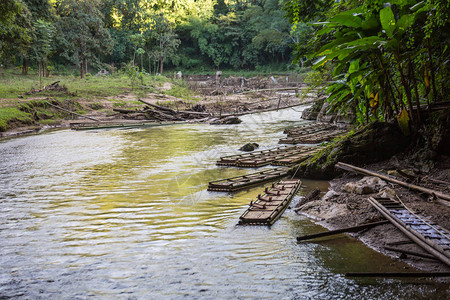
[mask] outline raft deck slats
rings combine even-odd
[[[260,151],[238,155],[229,156],[223,157],[218,161],[217,160],[217,165],[224,166],[251,167],[250,168],[262,167],[260,166],[268,165],[272,162],[283,158],[309,151],[314,148],[306,146],[294,146],[286,147],[287,146],[268,150]]]
[[[301,180],[282,180],[277,183],[272,185],[271,188],[266,188],[264,195],[258,195],[257,199],[251,202],[247,210],[241,215],[239,223],[241,225],[266,225],[270,226],[281,216],[288,206],[294,196],[297,192],[301,184]]]
[[[425,250],[443,262],[450,266],[450,232],[444,228],[412,213],[399,201],[396,201],[385,198],[373,198],[369,198],[369,202],[394,225]]]
[[[73,130],[86,130],[107,129],[116,129],[141,128],[154,127],[183,124],[187,122],[179,121],[181,122],[89,122],[71,123],[69,127]]]
[[[329,127],[331,128],[326,128],[314,130],[312,132],[312,130],[297,132],[291,132],[287,133],[287,137],[289,137],[296,138],[294,137],[309,135],[307,136],[315,135],[315,136],[323,134],[337,130],[336,127]]]
[[[343,131],[338,130],[336,131],[332,131],[325,134],[317,135],[319,134],[313,134],[300,136],[284,138],[279,140],[280,145],[281,144],[300,144],[298,143],[307,144],[315,144],[320,143],[331,140],[332,139],[338,136],[343,134]]]
[[[278,166],[289,166],[300,163],[301,162],[307,159],[313,155],[321,149],[319,148],[313,150],[302,153],[278,160],[275,161],[271,163],[271,165]]]
[[[277,168],[275,169],[270,169],[259,172],[246,175],[240,176],[219,180],[209,182],[208,191],[212,191],[231,192],[239,190],[253,186],[265,182],[276,179],[287,175],[287,168]]]
[[[312,123],[312,124],[286,129],[285,129],[283,133],[290,135],[291,134],[308,134],[323,130],[328,130],[336,128],[336,125],[328,123]]]

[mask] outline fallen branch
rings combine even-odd
[[[48,103],[49,105],[58,109],[69,113],[80,117],[90,119],[97,122],[100,122],[100,120],[90,117],[79,114],[63,108],[53,104],[47,101],[47,105]]]
[[[375,222],[356,226],[339,229],[315,234],[302,236],[297,237],[297,242],[322,237],[334,235],[347,232],[356,232],[361,230],[370,228],[375,227],[381,225],[387,224],[389,223],[388,219],[383,221]]]
[[[113,111],[126,114],[131,113],[137,113],[141,111],[127,109],[113,108]]]
[[[404,254],[411,255],[419,257],[431,259],[436,260],[438,259],[435,256],[427,254],[420,253],[408,250],[405,250],[397,248],[386,246],[384,248],[389,251],[398,252]]]
[[[160,110],[168,112],[174,115],[175,115],[179,114],[175,111],[169,108],[153,104],[149,102],[145,101],[141,99],[139,99],[137,100],[147,105],[157,109]]]
[[[350,272],[345,274],[346,277],[412,277],[450,277],[450,272]]]
[[[386,176],[378,173],[361,168],[348,164],[340,162],[336,163],[336,167],[347,171],[351,171],[362,174],[372,176],[378,177],[382,179],[390,182],[395,183],[401,186],[421,192],[432,196],[433,197],[437,197],[447,201],[438,200],[438,202],[444,205],[449,206],[450,196],[434,190],[411,184]]]

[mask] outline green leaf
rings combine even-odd
[[[362,22],[362,26],[361,26],[363,30],[369,30],[373,29],[378,28],[379,24],[377,19],[375,15],[371,15],[369,18]]]
[[[369,36],[371,37],[367,37],[359,39],[349,42],[342,46],[349,47],[357,46],[361,46],[378,47],[379,44],[385,44],[386,42],[387,41],[377,36]]]
[[[396,25],[397,30],[401,31],[405,31],[410,27],[412,26],[415,20],[415,16],[414,15],[406,14],[408,15],[403,15],[398,21]]]
[[[393,37],[393,33],[395,29],[396,24],[395,22],[395,18],[391,8],[390,7],[386,7],[380,10],[380,20],[382,27],[388,36],[392,38]]]
[[[334,22],[339,24],[343,26],[346,26],[356,28],[360,28],[362,23],[362,21],[359,17],[351,15],[345,15],[339,14],[330,19],[331,22]]]

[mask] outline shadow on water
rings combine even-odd
[[[183,125],[137,130],[73,132],[63,131],[0,142],[0,181],[2,185],[0,198],[0,297],[60,299],[93,298],[97,299],[198,298],[219,299],[242,298],[277,299],[426,299],[448,295],[448,288],[434,282],[417,280],[364,280],[346,279],[342,274],[349,271],[400,271],[406,266],[372,251],[357,241],[347,238],[331,239],[314,243],[296,244],[295,236],[324,230],[289,209],[272,228],[236,226],[239,216],[263,188],[257,187],[231,194],[206,191],[208,181],[251,173],[255,170],[218,167],[214,163],[220,156],[235,154],[242,144],[255,141],[264,149],[275,147],[285,127],[302,124],[297,111],[287,110],[243,117],[244,124],[233,126]],[[318,186],[325,190],[328,183],[304,180],[301,195]]]

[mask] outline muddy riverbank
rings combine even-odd
[[[373,191],[368,190],[361,195],[354,191],[349,193],[349,183],[350,188],[363,179],[363,175],[358,175],[347,172],[330,181],[330,186],[329,190],[313,200],[298,207],[296,212],[309,216],[319,224],[330,230],[348,227],[383,220],[384,218],[375,208],[371,206],[367,199],[372,196],[395,192],[408,208],[428,220],[445,228],[450,228],[450,208],[438,203],[426,195],[389,183],[383,183],[379,185],[373,185]],[[396,252],[386,250],[386,246],[398,244],[397,248],[422,253],[426,253],[414,243],[405,242],[410,239],[402,233],[392,224],[386,224],[351,235],[377,251],[424,271],[432,272],[436,271],[449,272],[450,268],[439,261],[410,255],[402,255]],[[436,165],[426,176],[427,182],[421,182],[422,186],[434,189],[450,195],[450,157],[442,156],[437,161]],[[378,172],[395,174],[396,170],[402,169],[407,171],[411,166],[410,160],[397,155],[390,159],[378,163],[367,165],[363,168]]]

